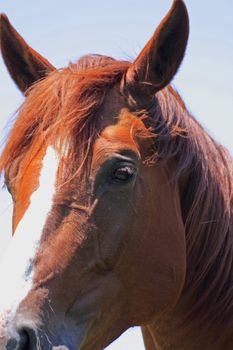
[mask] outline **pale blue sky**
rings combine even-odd
[[[45,56],[57,67],[64,67],[70,60],[74,61],[83,54],[92,53],[99,53],[125,59],[136,56],[153,33],[156,27],[171,5],[172,0],[121,0],[113,1],[97,0],[88,0],[84,1],[72,0],[61,1],[57,0],[40,0],[39,2],[27,0],[0,0],[0,11],[6,13],[13,24],[31,46]],[[186,0],[191,22],[191,33],[188,48],[184,62],[174,82],[189,108],[205,128],[233,154],[233,12],[233,0]],[[0,58],[0,124],[1,140],[6,133],[3,129],[8,119],[23,100],[22,95],[13,84]],[[0,255],[10,237],[11,214],[11,202],[3,190],[0,194],[0,223],[1,227],[0,244]],[[132,349],[139,350],[144,349],[138,331],[130,331],[109,347],[109,350]]]

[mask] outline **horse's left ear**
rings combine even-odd
[[[29,46],[14,28],[11,24],[6,15],[2,14],[0,17],[0,45],[3,58],[5,63],[12,78],[23,93],[35,82],[40,79],[44,78],[47,74],[55,69],[47,60]]]
[[[129,103],[134,105],[141,106],[149,104],[154,94],[168,85],[176,73],[183,59],[187,44],[189,32],[189,19],[186,7],[182,0],[175,0],[170,10],[167,15],[160,24],[153,36],[127,71],[122,82],[122,87],[124,92],[128,97]]]

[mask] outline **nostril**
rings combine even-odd
[[[27,328],[25,328],[19,331],[18,332],[17,340],[16,338],[12,338],[8,340],[8,342],[6,346],[6,350],[36,350],[37,348],[37,341],[36,334],[34,330]]]
[[[19,336],[20,334],[20,338],[18,348],[20,350],[29,350],[30,348],[30,342],[29,333],[28,335],[27,331],[23,330],[24,331],[20,331]]]
[[[36,346],[37,342],[35,331],[31,329],[27,328],[26,328],[19,331],[19,335],[20,337],[18,346],[17,350],[36,350]]]

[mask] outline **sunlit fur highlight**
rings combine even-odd
[[[209,328],[217,329],[220,325],[226,327],[233,322],[233,167],[232,160],[227,151],[209,136],[187,110],[179,96],[170,86],[156,95],[153,107],[147,114],[146,122],[152,129],[154,136],[154,161],[159,162],[174,159],[176,164],[175,179],[182,182],[181,199],[182,214],[186,229],[187,259],[187,267],[186,280],[181,299],[182,305],[178,302],[177,308],[189,307],[188,311],[179,327],[188,329],[187,325],[205,326],[208,321]],[[48,77],[32,87],[25,102],[20,108],[18,118],[9,136],[8,141],[0,160],[0,169],[7,174],[12,164],[23,155],[30,152],[32,146],[35,142],[40,150],[41,144],[56,144],[59,149],[66,141],[69,145],[67,159],[74,160],[79,153],[79,166],[82,159],[85,164],[86,151],[100,131],[97,115],[110,88],[120,81],[130,64],[129,62],[121,62],[100,56],[87,56],[65,69],[51,73]],[[75,172],[77,167],[70,171]]]

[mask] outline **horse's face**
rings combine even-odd
[[[89,162],[88,174],[78,175],[60,189],[53,186],[58,182],[59,154],[50,146],[36,158],[36,162],[41,162],[41,169],[36,176],[33,164],[28,168],[25,181],[30,189],[33,175],[38,178],[39,187],[30,196],[30,205],[17,227],[13,241],[8,253],[6,270],[13,263],[11,274],[6,276],[5,286],[4,311],[10,312],[6,319],[22,329],[34,328],[41,338],[41,345],[46,349],[49,341],[56,345],[67,345],[71,350],[82,344],[86,349],[102,348],[130,326],[149,322],[164,311],[169,311],[177,299],[184,279],[184,238],[179,205],[178,189],[175,184],[168,181],[169,168],[165,166],[148,165],[146,159],[150,153],[151,141],[143,122],[124,108],[116,87],[107,99],[105,107],[109,112],[111,103],[115,100],[115,111],[111,108],[110,118],[104,114],[105,127],[94,143]],[[18,198],[23,184],[12,181],[14,197]],[[14,217],[18,218],[21,207],[15,206]],[[120,111],[117,117],[111,117],[116,114],[116,110]]]
[[[176,302],[182,288],[185,274],[185,254],[184,231],[181,217],[178,186],[176,182],[169,182],[169,175],[173,170],[173,164],[148,164],[153,142],[149,132],[140,118],[129,110],[129,105],[122,93],[122,85],[116,84],[106,96],[104,103],[96,118],[100,121],[98,127],[100,131],[92,144],[87,159],[83,162],[81,171],[61,185],[62,169],[66,169],[66,149],[58,149],[46,143],[26,168],[21,165],[9,173],[8,183],[14,199],[14,225],[16,232],[1,268],[2,282],[0,308],[0,345],[9,349],[35,349],[39,341],[43,350],[63,345],[71,349],[102,349],[130,326],[148,323],[169,312]],[[138,94],[132,82],[137,65],[125,75],[123,90],[128,91],[132,88],[131,101]],[[157,90],[161,89],[172,77],[166,76]],[[176,15],[178,3],[169,16]],[[24,176],[17,177],[16,172],[21,172]],[[178,25],[174,19],[170,25]],[[174,75],[169,65],[170,70],[167,74]],[[176,66],[181,62],[178,56]],[[141,69],[141,63],[137,66]],[[7,271],[11,265],[11,271]]]

